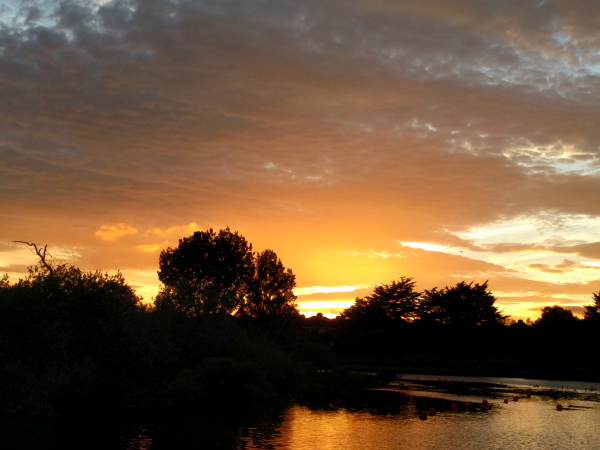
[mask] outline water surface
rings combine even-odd
[[[224,449],[339,449],[424,448],[520,448],[527,449],[600,448],[600,409],[599,384],[506,378],[454,377],[450,380],[421,375],[406,375],[387,389],[367,391],[355,397],[332,404],[309,407],[295,404],[270,410],[261,408],[241,414],[233,404],[227,413],[208,412],[178,416],[142,415],[126,418],[99,420],[82,417],[78,420],[52,423],[22,423],[13,421],[0,424],[0,448],[23,449],[67,450],[84,448],[109,450]],[[419,413],[433,407],[437,412],[425,420],[419,419]],[[486,398],[490,406],[485,410],[481,402]],[[452,404],[457,404],[458,411],[452,412]],[[527,389],[531,389],[531,398],[526,397]],[[565,408],[557,412],[558,403]],[[466,403],[472,406],[466,411]]]

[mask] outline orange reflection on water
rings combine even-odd
[[[576,401],[587,408],[559,412],[555,411],[555,400],[537,397],[503,404],[501,399],[490,400],[491,407],[488,411],[458,412],[442,411],[426,420],[419,420],[417,401],[413,401],[399,414],[375,414],[364,411],[351,411],[346,409],[313,411],[301,406],[292,406],[284,416],[284,421],[269,441],[268,448],[313,449],[345,449],[356,450],[388,448],[571,448],[600,448],[600,436],[596,431],[596,425],[600,419],[600,407],[597,401]],[[251,445],[244,448],[260,448]]]

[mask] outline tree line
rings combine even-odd
[[[357,298],[352,306],[344,310],[340,316],[343,320],[359,322],[366,324],[392,320],[410,322],[415,320],[434,321],[444,324],[461,325],[467,326],[476,325],[504,324],[509,317],[502,314],[494,304],[496,299],[488,289],[487,280],[484,284],[460,282],[453,286],[440,289],[434,288],[420,293],[415,290],[415,281],[409,277],[401,277],[398,281],[394,280],[391,284],[383,284],[375,287],[372,294],[363,298]]]
[[[398,281],[394,280],[391,284],[383,284],[375,287],[373,293],[363,298],[356,298],[355,303],[340,314],[340,318],[344,320],[367,323],[371,322],[380,323],[391,320],[409,322],[417,320],[428,322],[435,321],[442,324],[462,326],[510,325],[516,323],[495,306],[496,299],[488,288],[488,282],[478,283],[462,281],[453,286],[447,286],[441,289],[435,288],[421,292],[415,290],[415,281],[409,277],[401,277]],[[579,320],[572,311],[559,306],[548,306],[540,309],[540,316],[534,323],[544,325],[551,324],[560,326],[576,323],[580,320],[587,322],[600,323],[600,293],[592,293],[593,304],[584,306],[583,318]],[[528,318],[528,324],[534,324]]]
[[[153,305],[145,305],[120,273],[114,275],[84,271],[71,265],[54,263],[44,248],[31,244],[41,262],[30,269],[28,276],[12,284],[6,275],[0,281],[0,414],[51,416],[126,407],[188,408],[265,401],[291,396],[309,401],[336,398],[359,387],[378,382],[360,371],[378,371],[382,379],[405,368],[522,375],[600,377],[600,368],[581,342],[595,342],[600,336],[600,294],[594,294],[594,304],[587,306],[584,321],[558,306],[545,308],[536,323],[513,322],[494,306],[495,300],[486,284],[460,282],[453,286],[416,292],[414,279],[405,277],[376,287],[371,295],[358,299],[335,320],[299,316],[294,293],[295,277],[271,249],[256,253],[242,235],[229,229],[198,231],[160,254],[158,275],[162,285]]]
[[[590,349],[590,345],[600,339],[600,293],[592,294],[592,303],[585,306],[583,318],[579,319],[571,311],[560,306],[548,306],[541,309],[539,318],[534,321],[514,321],[495,306],[495,298],[488,288],[487,282],[481,284],[462,281],[452,286],[416,292],[413,278],[402,277],[397,281],[377,286],[370,295],[358,299],[335,320],[319,319],[323,330],[322,341],[335,339],[337,353],[368,366],[398,368],[403,370],[463,374],[565,379],[600,379],[600,363]]]

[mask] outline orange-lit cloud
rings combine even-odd
[[[94,234],[104,240],[116,240],[126,235],[135,234],[139,231],[138,230],[124,223],[119,223],[115,225],[102,225]]]
[[[174,235],[186,237],[193,234],[196,231],[202,230],[202,228],[195,222],[188,223],[190,224],[179,226],[171,226],[167,228],[159,228],[159,227],[148,230],[147,233],[162,236],[172,236]]]
[[[144,244],[138,245],[134,248],[143,252],[156,252],[165,248],[170,244],[166,241],[160,244]]]

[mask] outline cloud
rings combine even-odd
[[[102,225],[94,234],[104,240],[116,240],[126,235],[137,234],[138,230],[124,223],[119,223],[115,225]]]
[[[202,230],[202,228],[195,222],[188,223],[190,224],[179,226],[173,226],[166,228],[155,228],[151,229],[146,232],[148,234],[152,234],[162,236],[171,236],[175,235],[180,236],[184,236],[186,237],[192,235],[196,231]]]
[[[573,271],[576,269],[587,269],[598,270],[600,269],[600,265],[589,265],[565,259],[561,263],[557,264],[552,267],[546,264],[531,264],[527,265],[527,267],[549,273],[557,273],[559,274]]]
[[[527,267],[538,270],[548,273],[556,273],[561,274],[565,272],[566,270],[552,268],[545,264],[528,264]]]
[[[586,312],[586,309],[584,307],[580,306],[565,306],[565,308],[570,310],[574,313],[581,316]]]
[[[557,246],[552,248],[554,251],[566,254],[574,254],[594,259],[600,259],[600,242],[592,242],[588,243],[584,243],[575,245],[567,246]]]
[[[556,303],[548,306],[558,306],[565,309],[569,310],[576,314],[580,315],[584,315],[583,314],[586,310],[583,306],[564,304]],[[539,312],[541,317],[541,309],[543,308],[538,308],[534,307],[529,309],[532,311]]]
[[[214,223],[238,229],[258,247],[275,249],[304,286],[354,286],[387,283],[401,275],[413,275],[420,286],[449,285],[462,276],[492,283],[534,286],[545,279],[542,290],[578,289],[576,279],[588,290],[600,253],[600,236],[595,233],[600,215],[600,57],[600,40],[595,22],[600,6],[592,2],[574,8],[565,0],[549,2],[511,2],[350,0],[321,2],[301,0],[283,6],[276,0],[179,2],[134,0],[84,3],[31,2],[7,6],[2,14],[1,53],[0,164],[2,233],[82,250],[83,263],[110,262],[92,236],[115,241],[129,234],[128,247],[120,249],[117,257],[133,267],[156,263],[154,238],[171,241]],[[106,217],[120,217],[147,232],[141,233],[126,224],[102,225]],[[562,266],[566,254],[576,265]],[[366,254],[402,258],[366,258]]]
[[[18,273],[27,273],[28,269],[32,265],[22,264],[9,264],[11,265],[4,266],[0,266],[0,274],[4,274],[9,272]]]
[[[12,242],[0,242],[0,253],[9,252],[11,252],[14,251],[17,247],[19,245]]]
[[[170,243],[166,242],[161,243],[163,244],[144,244],[138,245],[134,248],[143,252],[156,252],[166,247]]]

